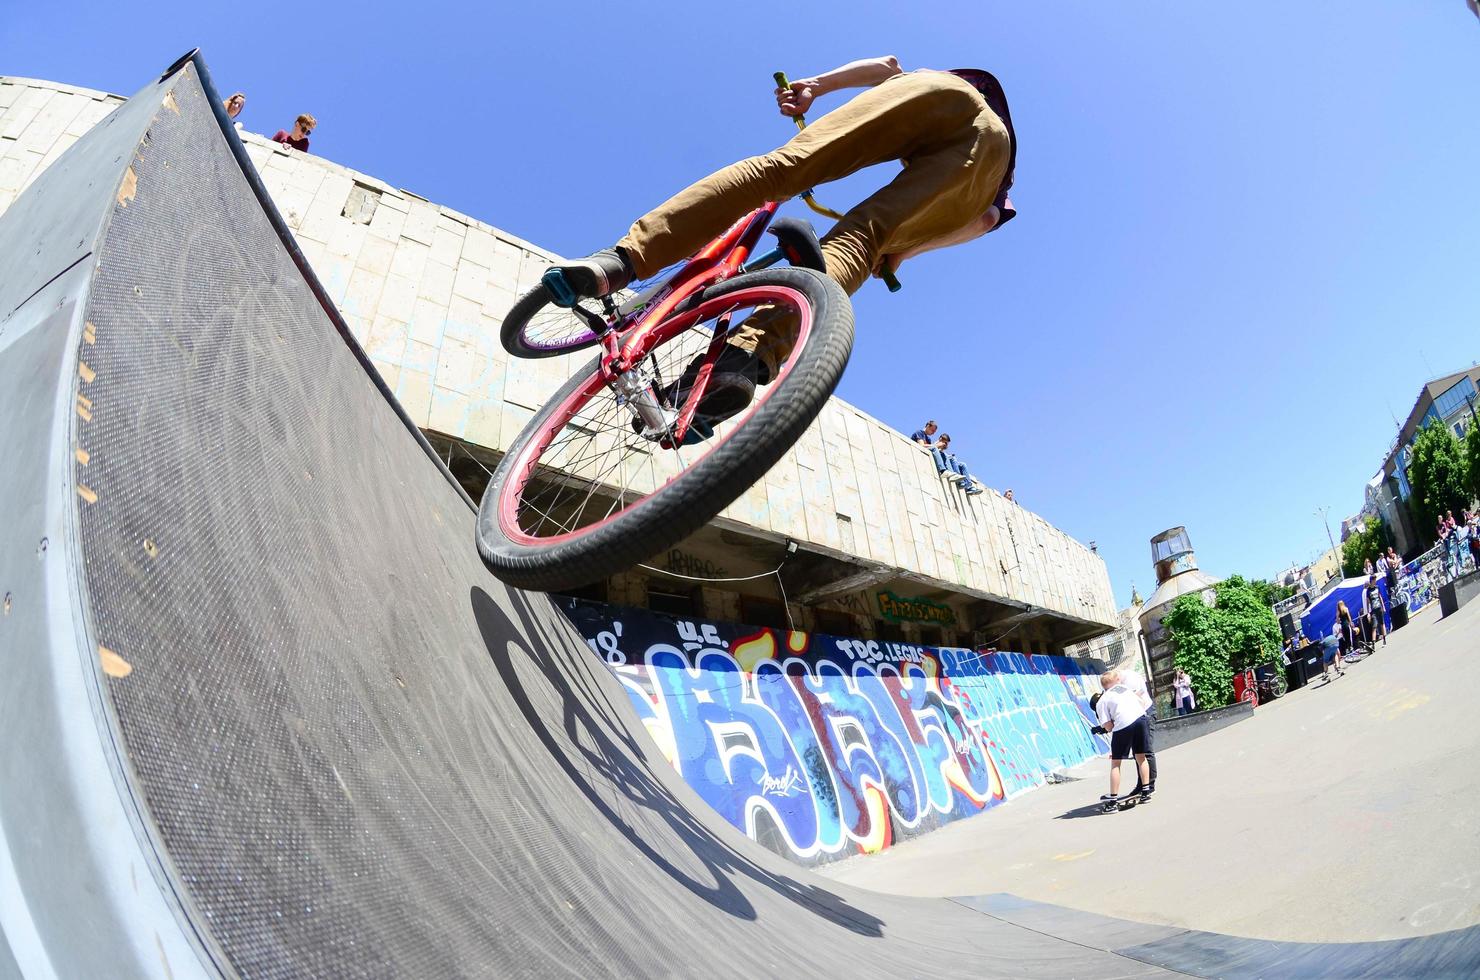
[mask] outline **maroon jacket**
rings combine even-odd
[[[1007,169],[994,201],[1001,214],[997,229],[1013,218],[1017,212],[1011,202],[1009,195],[1014,179],[1017,142],[1005,93],[999,81],[990,73],[980,69],[953,69],[951,72],[973,85],[983,97],[989,107],[1003,121],[1010,138],[1010,157]]]

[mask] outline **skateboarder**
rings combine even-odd
[[[1142,801],[1150,796],[1150,775],[1146,755],[1146,720],[1145,709],[1140,696],[1121,682],[1117,672],[1112,670],[1100,675],[1104,693],[1096,707],[1099,728],[1111,735],[1110,772],[1110,798],[1119,798],[1121,778],[1121,762],[1133,756],[1136,761]]]
[[[1149,693],[1145,678],[1133,669],[1115,669],[1116,680],[1137,696],[1142,706],[1145,718],[1146,730],[1146,752],[1149,771],[1149,781],[1144,784],[1146,793],[1154,792],[1157,778],[1157,766],[1154,746],[1155,728],[1155,704]]]

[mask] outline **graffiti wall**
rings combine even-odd
[[[1046,782],[1051,773],[1108,752],[1108,740],[1090,733],[1089,694],[1098,689],[1097,664],[1068,658],[928,647],[673,619],[646,611],[560,599],[568,616],[625,687],[641,719],[661,751],[707,803],[748,836],[784,855],[810,865],[874,851],[985,810]]]

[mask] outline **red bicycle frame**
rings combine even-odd
[[[741,270],[754,252],[761,236],[775,215],[779,202],[769,202],[735,222],[730,228],[689,259],[645,306],[635,321],[627,324],[619,322],[602,335],[601,373],[606,383],[611,384],[614,378],[642,361],[663,338],[655,335],[657,328],[671,317],[684,303],[709,286],[728,279]],[[716,329],[704,363],[693,385],[694,393],[704,392],[715,360],[724,344],[725,331]],[[697,409],[699,397],[690,397],[673,425],[673,439],[682,440]]]
[[[770,202],[743,217],[689,260],[647,305],[639,320],[630,325],[617,324],[601,338],[603,348],[602,369],[604,374],[611,375],[626,371],[646,356],[654,345],[650,340],[654,328],[668,318],[684,302],[703,289],[733,276],[741,269],[754,251],[759,238],[775,215],[779,203]]]

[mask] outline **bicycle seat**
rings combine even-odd
[[[808,268],[826,274],[826,264],[817,236],[810,222],[790,216],[775,219],[767,230],[776,237],[787,259],[792,265]]]

